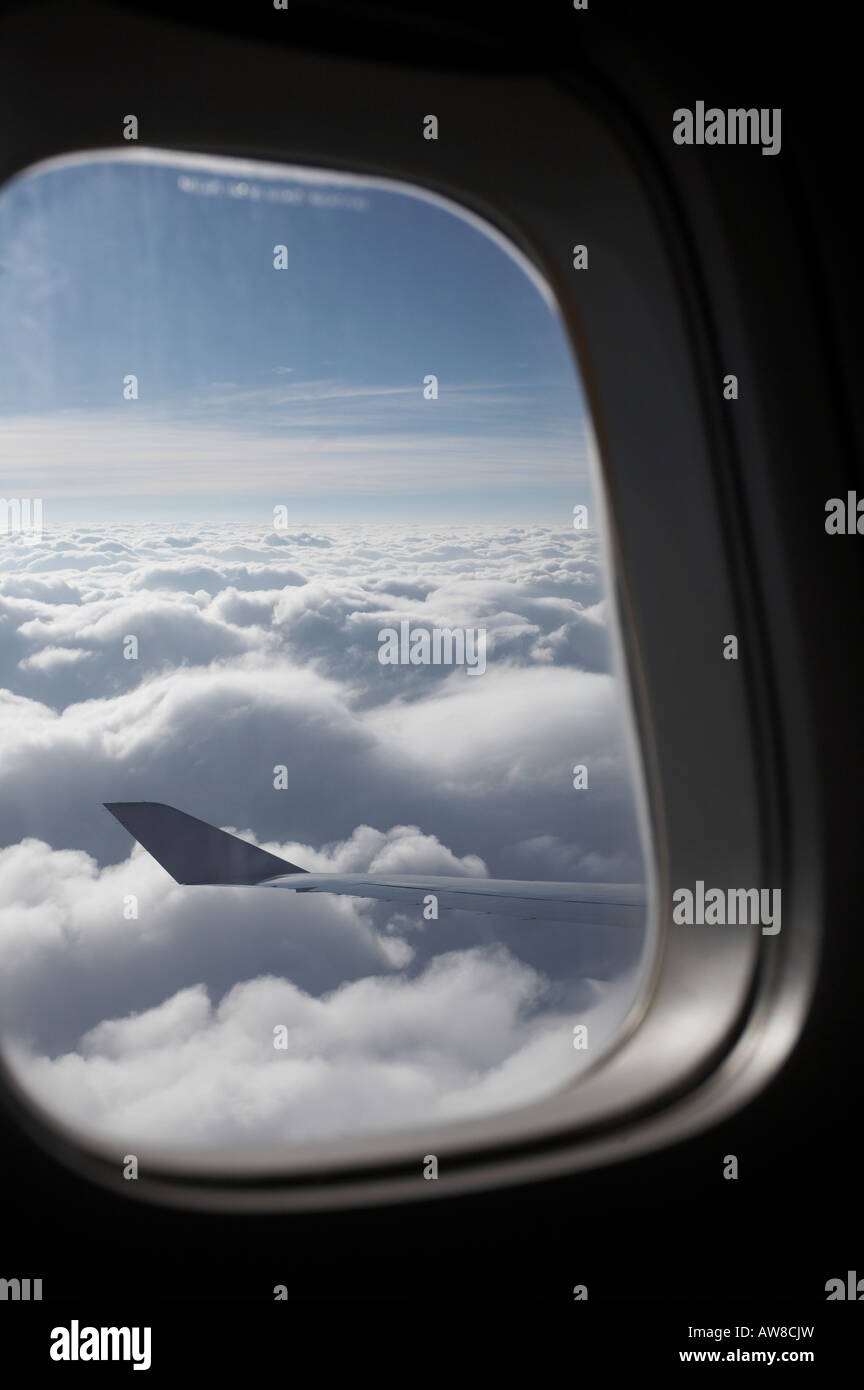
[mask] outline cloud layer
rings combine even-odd
[[[363,900],[300,898],[268,889],[180,889],[103,809],[104,800],[160,800],[240,833],[308,868],[638,882],[642,869],[616,675],[610,673],[608,620],[595,538],[540,527],[426,529],[389,526],[282,532],[250,526],[171,527],[131,524],[57,528],[39,542],[7,539],[0,550],[0,755],[0,1003],[11,1058],[33,1093],[81,1123],[120,1139],[260,1144],[394,1126],[513,1105],[563,1084],[580,1060],[570,1044],[573,1023],[595,1018],[598,1044],[614,1030],[633,993],[642,934],[453,913],[429,923]],[[487,671],[477,680],[454,668],[381,666],[377,632],[404,619],[414,626],[487,628]],[[589,791],[574,792],[571,769],[578,762],[589,768]],[[288,1027],[289,1049],[274,1050],[271,1030]],[[274,787],[274,769],[285,766],[287,788]]]

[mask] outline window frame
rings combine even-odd
[[[575,356],[596,434],[601,491],[633,728],[638,732],[642,808],[654,854],[647,890],[657,940],[651,980],[614,1046],[571,1086],[540,1102],[469,1121],[300,1146],[280,1156],[178,1155],[139,1145],[139,1181],[124,1183],[117,1149],[64,1129],[28,1101],[5,1066],[0,1069],[0,1105],[41,1146],[83,1175],[127,1196],[213,1211],[308,1210],[431,1198],[557,1176],[636,1156],[698,1132],[743,1105],[777,1070],[795,1042],[806,1012],[819,946],[818,882],[798,823],[792,858],[785,749],[774,729],[779,633],[767,627],[762,577],[740,476],[766,474],[765,448],[757,404],[722,402],[721,343],[693,271],[699,257],[667,195],[594,94],[586,98],[539,78],[407,71],[198,34],[179,47],[172,27],[146,17],[100,10],[98,40],[74,17],[52,8],[48,44],[44,12],[5,16],[0,24],[0,85],[17,116],[16,134],[0,152],[0,188],[13,175],[60,156],[129,153],[120,136],[125,112],[139,115],[143,150],[308,166],[395,181],[451,201],[495,228],[527,258],[552,289]],[[712,886],[781,887],[783,930],[770,938],[751,928],[672,927],[670,893],[699,879]],[[761,564],[781,562],[769,515],[760,534]],[[739,635],[740,660],[723,661],[722,642],[727,632]],[[421,137],[426,112],[440,116],[439,141]],[[423,1181],[421,1159],[437,1154],[440,1181]],[[588,245],[589,270],[573,270],[572,247]],[[727,313],[734,319],[736,290],[729,274]],[[194,51],[194,108],[189,101],[189,58]],[[807,747],[795,777],[808,786]],[[725,266],[722,243],[712,263]],[[806,820],[806,796],[794,812]]]

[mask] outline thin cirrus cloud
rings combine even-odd
[[[269,491],[275,500],[334,494],[428,494],[433,477],[436,491],[458,498],[460,492],[493,484],[560,487],[587,478],[587,463],[581,437],[553,419],[543,420],[529,435],[512,391],[504,388],[454,388],[445,401],[424,403],[420,387],[347,387],[317,381],[294,389],[275,387],[219,390],[168,405],[135,401],[116,408],[63,410],[38,416],[6,415],[1,423],[5,449],[0,464],[0,488],[41,497],[122,496]],[[478,428],[480,410],[488,414],[488,427]],[[522,428],[506,430],[512,415]],[[216,412],[219,424],[204,421]]]

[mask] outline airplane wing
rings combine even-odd
[[[255,885],[269,878],[295,873],[302,874],[303,870],[258,847],[166,804],[149,802],[104,803],[106,808],[180,885]]]
[[[106,808],[180,884],[262,886],[372,898],[409,906],[424,906],[432,895],[439,908],[595,925],[638,927],[644,922],[645,896],[642,885],[503,880],[476,877],[408,876],[365,874],[311,873],[252,844],[165,804],[148,802],[105,803]]]

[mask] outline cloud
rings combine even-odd
[[[224,563],[219,568],[194,562],[177,562],[167,565],[146,567],[136,572],[131,581],[131,587],[137,590],[176,590],[190,593],[203,590],[209,594],[215,594],[227,588],[243,591],[257,591],[305,584],[304,576],[295,570],[259,564],[254,566]]]
[[[374,902],[249,888],[181,888],[103,810],[103,801],[156,799],[239,833],[307,869],[631,882],[642,878],[641,856],[596,537],[542,527],[291,526],[128,524],[50,528],[40,541],[0,550],[0,757],[5,774],[0,820],[0,1006],[26,1084],[94,1126],[154,1137],[174,1133],[184,1112],[207,1142],[245,1143],[349,1132],[515,1104],[568,1077],[579,1060],[567,1044],[573,1021],[592,1016],[610,1037],[633,992],[643,933],[444,911],[436,922]],[[378,659],[378,631],[405,618],[417,626],[484,626],[488,667],[481,679],[449,667],[383,667]],[[270,1005],[293,1030],[288,1056],[261,1037],[254,1009]],[[589,791],[572,789],[573,764],[588,764]],[[137,659],[123,656],[129,634],[138,637]],[[287,790],[274,786],[274,769],[287,768]]]
[[[138,847],[120,863],[100,869],[93,857],[80,850],[54,850],[42,841],[29,838],[0,851],[0,1000],[6,1029],[53,1051],[73,1045],[81,1034],[112,1012],[148,1009],[169,990],[203,982],[219,998],[247,971],[284,973],[315,994],[335,987],[339,982],[392,967],[392,938],[385,937],[359,899],[304,896],[253,888],[182,888]],[[389,837],[381,833],[375,842],[380,852]],[[310,860],[310,847],[300,847]]]
[[[371,974],[315,999],[284,978],[266,976],[238,983],[216,1004],[201,985],[185,988],[146,1012],[101,1022],[83,1037],[79,1049],[49,1060],[17,1044],[14,1050],[15,1069],[46,1106],[72,1123],[127,1146],[137,1141],[232,1147],[287,1144],[478,1114],[532,1100],[566,1082],[575,1072],[571,1020],[563,1015],[537,1016],[534,1007],[545,986],[542,977],[500,948],[449,953],[436,958],[414,980]],[[274,1048],[275,1029],[284,1029],[285,1048]]]
[[[415,414],[425,407],[420,387],[370,391],[321,391],[304,410],[287,387],[237,396],[227,405],[270,406],[265,430],[259,419],[230,418],[211,425],[165,413],[136,400],[124,408],[95,410],[69,409],[38,416],[4,416],[4,462],[0,463],[0,491],[5,496],[30,496],[37,478],[40,499],[82,496],[119,497],[265,494],[277,502],[319,495],[424,494],[434,476],[438,490],[457,494],[484,486],[564,484],[587,478],[587,461],[572,436],[542,438],[542,432],[474,432],[453,398],[446,407],[436,401],[438,430],[433,434],[408,415],[382,419],[382,401],[411,400]],[[377,399],[373,409],[334,412],[334,403],[353,397]],[[280,392],[283,415],[271,394]],[[210,405],[225,404],[221,391]]]
[[[74,664],[89,657],[91,653],[81,648],[48,646],[19,662],[19,669],[23,671],[30,671],[51,672]]]

